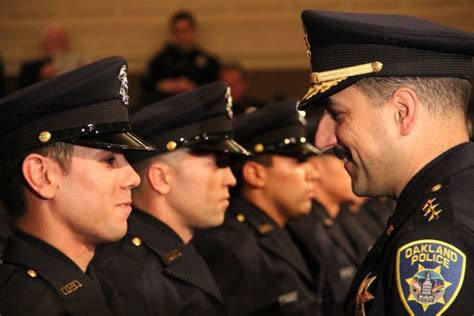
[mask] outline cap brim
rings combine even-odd
[[[251,153],[233,139],[226,139],[224,140],[214,141],[210,142],[200,143],[195,145],[187,146],[186,147],[193,149],[209,151],[214,152],[219,152],[238,155],[242,155],[247,156]]]
[[[69,139],[68,138],[67,142],[88,147],[98,148],[110,150],[124,151],[139,151],[152,152],[156,151],[155,147],[147,143],[131,132],[124,132],[118,133],[102,134],[91,136]]]
[[[319,154],[323,153],[314,146],[309,143],[298,143],[296,144],[282,147],[272,152],[268,152],[266,153],[272,154],[272,153],[290,156],[300,156],[321,155]]]

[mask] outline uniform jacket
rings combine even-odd
[[[126,236],[119,242],[101,247],[93,261],[93,265],[98,269],[117,291],[125,306],[128,315],[221,315],[225,314],[222,297],[209,270],[204,261],[195,250],[192,245],[185,245],[177,234],[159,220],[135,208],[128,220],[128,231]]]
[[[224,224],[220,227],[214,229],[203,231],[196,235],[194,242],[208,264],[223,295],[228,312],[232,315],[319,315],[319,306],[316,294],[316,284],[304,261],[303,257],[285,230],[280,229],[266,214],[255,206],[243,200],[233,198],[227,212]]]
[[[384,315],[406,315],[410,313],[417,315],[471,315],[474,311],[474,301],[471,296],[474,291],[474,265],[472,260],[474,253],[474,217],[473,213],[474,197],[474,143],[465,143],[452,148],[428,164],[411,179],[400,195],[394,215],[389,219],[386,231],[372,248],[356,275],[346,301],[349,314]]]
[[[360,263],[358,255],[351,242],[340,228],[338,222],[331,219],[319,203],[313,201],[313,206],[310,214],[293,220],[287,225],[291,235],[304,254],[308,264],[312,269],[316,279],[320,282],[324,315],[344,315],[342,304],[352,281],[352,279]]]
[[[122,315],[121,304],[110,287],[106,283],[89,265],[85,275],[78,266],[58,250],[40,240],[21,232],[16,232],[8,241],[4,254],[3,263],[0,267],[0,312],[2,316],[21,315]]]

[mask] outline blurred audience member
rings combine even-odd
[[[73,51],[70,46],[70,42],[67,34],[64,28],[60,25],[52,25],[45,29],[41,37],[40,43],[43,56],[39,58],[25,62],[21,67],[20,73],[18,79],[18,88],[22,88],[43,80],[74,69],[88,62],[86,59],[78,53]]]
[[[259,108],[265,105],[263,101],[252,98],[249,94],[248,74],[242,66],[237,64],[228,64],[223,66],[220,75],[220,79],[228,84],[231,89],[231,91],[233,102],[233,112],[237,115],[246,112],[250,111],[253,109]]]
[[[199,47],[197,42],[198,34],[198,27],[195,18],[190,12],[184,11],[179,11],[171,17],[169,24],[170,39],[164,46],[150,61],[147,72],[143,80],[144,103],[147,104],[170,96],[179,93],[191,90],[195,87],[218,80],[219,70],[219,62],[217,58],[212,56]]]

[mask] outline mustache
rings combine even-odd
[[[344,161],[345,162],[351,161],[352,160],[352,156],[350,151],[347,147],[340,145],[335,145],[337,146],[333,147],[333,151],[337,158],[338,158]]]

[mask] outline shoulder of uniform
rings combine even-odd
[[[9,264],[2,264],[0,267],[0,277],[2,282],[1,289],[1,297],[9,297],[14,298],[17,302],[22,301],[21,297],[28,298],[28,302],[36,301],[40,301],[46,292],[47,282],[34,270],[20,266]]]
[[[431,225],[440,223],[451,222],[454,220],[453,207],[449,191],[451,184],[451,180],[446,180],[446,181],[432,185],[425,193],[421,201],[421,203],[415,211],[414,218],[414,226],[430,224]]]

